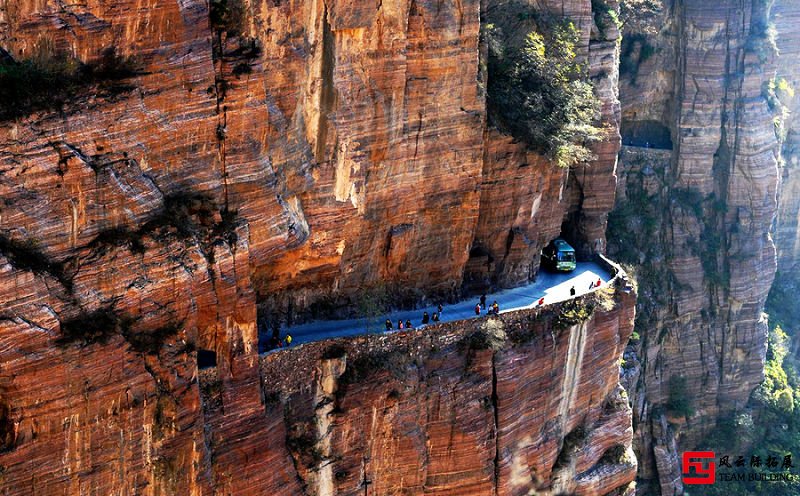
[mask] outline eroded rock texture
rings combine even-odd
[[[631,494],[636,463],[628,444],[632,431],[626,393],[617,385],[618,365],[617,358],[631,333],[633,293],[620,285],[614,310],[598,310],[589,321],[573,325],[552,318],[552,314],[527,311],[455,325],[447,324],[398,336],[374,336],[330,343],[313,343],[300,350],[265,356],[262,360],[263,380],[268,399],[267,415],[288,438],[283,454],[293,459],[301,485],[311,494],[495,494]],[[294,494],[277,485],[272,494]]]
[[[787,282],[796,284],[800,275],[800,234],[800,176],[798,172],[800,154],[797,114],[799,100],[794,96],[782,94],[784,104],[792,112],[787,115],[785,126],[786,137],[783,143],[783,165],[779,209],[775,230],[775,241],[778,253],[779,271]],[[800,33],[797,28],[797,23],[800,18],[800,11],[794,3],[785,1],[777,1],[773,8],[775,15],[775,25],[780,35],[777,40],[777,44],[782,60],[789,62],[780,64],[777,71],[777,80],[786,79],[794,89],[800,87],[800,64],[793,63],[800,54]]]
[[[664,2],[664,10],[650,21],[653,32],[630,33],[630,42],[622,47],[623,144],[619,197],[609,233],[610,252],[639,266],[641,293],[638,356],[642,368],[630,374],[631,386],[636,383],[635,408],[641,491],[673,495],[681,492],[678,452],[693,447],[721,416],[743,406],[762,377],[767,325],[761,313],[776,270],[776,250],[769,232],[776,213],[779,178],[780,138],[774,123],[776,115],[764,90],[776,72],[776,64],[789,64],[773,50],[766,28],[775,13],[769,12],[771,2],[682,2]],[[679,384],[672,393],[690,398],[693,412],[670,409],[670,383]],[[791,15],[796,6],[782,3],[784,15]]]
[[[628,486],[635,468],[629,457],[629,415],[616,389],[617,360],[630,329],[632,295],[622,296],[619,308],[554,337],[495,352],[460,353],[452,347],[425,351],[427,377],[403,368],[403,386],[359,381],[352,386],[370,392],[364,407],[354,391],[340,399],[355,417],[329,417],[357,427],[349,437],[334,437],[309,455],[270,395],[259,373],[257,303],[270,307],[282,318],[303,317],[323,307],[333,313],[351,311],[351,297],[380,283],[394,291],[400,303],[458,295],[467,281],[481,286],[513,284],[536,276],[539,249],[563,230],[585,254],[604,251],[604,220],[613,203],[618,132],[616,27],[598,28],[588,0],[537,2],[532,7],[572,18],[582,35],[581,49],[601,100],[610,139],[596,146],[597,161],[565,172],[486,126],[480,9],[502,8],[501,2],[357,1],[212,2],[188,1],[5,2],[0,8],[0,56],[20,60],[52,56],[96,65],[111,52],[131,69],[108,85],[92,80],[56,108],[35,109],[0,123],[0,479],[3,494],[140,494],[298,494],[309,487],[324,495],[334,483],[351,492],[372,479],[355,480],[367,449],[384,487],[406,487],[412,494],[524,493],[531,487],[594,494]],[[312,371],[326,366],[315,360],[307,362],[305,397],[289,396],[285,408],[311,412],[339,388],[339,365],[331,363],[327,381],[312,382]],[[342,475],[313,465],[317,456],[341,452],[353,444]],[[558,463],[564,438],[579,427],[571,451]],[[198,355],[216,363],[210,370],[198,371]],[[358,431],[373,414],[375,432]],[[566,378],[579,381],[562,391]],[[438,444],[428,448],[423,432]],[[416,393],[432,399],[417,404]]]

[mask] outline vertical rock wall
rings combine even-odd
[[[619,197],[609,235],[612,255],[639,265],[642,300],[638,332],[643,336],[637,352],[642,368],[631,376],[631,387],[635,387],[641,490],[672,494],[681,491],[677,452],[693,447],[722,415],[744,405],[762,377],[767,325],[761,313],[776,270],[776,254],[770,231],[776,212],[781,148],[765,89],[776,71],[777,57],[766,30],[770,17],[770,2],[718,2],[714,4],[686,0],[664,3],[664,11],[651,21],[656,33],[631,33],[631,44],[622,47],[622,64],[627,70],[620,88],[623,105],[623,141],[630,145],[622,155]],[[687,387],[680,394],[691,399],[693,414],[688,415],[668,409],[670,382],[683,378]],[[671,130],[667,142],[660,137],[660,128]]]
[[[800,152],[797,113],[799,100],[795,97],[786,98],[785,102],[791,111],[786,122],[786,138],[783,144],[783,165],[779,209],[775,230],[775,241],[778,253],[779,270],[788,284],[796,284],[800,270],[800,216],[800,178],[798,166],[800,164],[798,156]],[[800,64],[794,63],[800,52],[800,33],[797,28],[800,17],[800,10],[794,3],[785,1],[776,1],[773,10],[775,14],[775,25],[779,35],[777,42],[782,63],[778,66],[777,77],[786,79],[794,89],[800,88]]]
[[[603,251],[603,219],[612,202],[616,147],[615,32],[595,29],[589,0],[534,6],[574,17],[583,34],[581,51],[590,65],[612,139],[597,147],[598,162],[567,174],[486,127],[480,44],[480,2],[385,1],[381,2],[227,0],[212,5],[194,1],[5,2],[0,8],[0,47],[16,60],[47,55],[95,64],[111,51],[131,64],[134,72],[108,88],[93,82],[56,108],[34,111],[0,124],[0,488],[4,494],[50,493],[243,494],[256,492],[298,494],[307,486],[324,495],[335,484],[362,484],[328,469],[306,473],[295,442],[298,434],[274,412],[275,402],[259,375],[257,301],[301,311],[321,302],[341,306],[357,291],[383,282],[405,289],[410,299],[458,294],[476,237],[493,249],[514,235],[494,281],[503,286],[534,276],[540,247],[559,232],[566,216],[584,252]],[[449,391],[475,380],[474,394],[440,410],[435,401],[425,406],[424,415],[456,414],[467,401],[472,416],[452,441],[470,447],[464,460],[455,460],[447,443],[428,453],[421,437],[414,438],[408,467],[420,453],[430,475],[408,482],[418,492],[446,493],[473,483],[476,492],[497,483],[502,494],[522,494],[531,483],[548,491],[557,467],[566,490],[590,493],[627,486],[635,468],[625,453],[630,434],[624,402],[616,392],[616,361],[629,332],[633,296],[623,296],[619,309],[569,333],[574,339],[496,354],[478,353],[472,366],[453,350],[430,352],[433,369],[451,367]],[[565,435],[584,423],[599,434],[571,438],[585,449],[554,463]],[[602,367],[603,374],[580,372],[581,382],[562,389],[560,353],[569,353],[572,368]],[[403,392],[397,418],[416,419],[410,394],[440,385],[433,375]],[[486,394],[496,381],[500,411],[509,424],[493,432]],[[538,421],[533,397],[546,401],[550,424],[533,439],[523,434]],[[391,435],[369,450],[386,468],[394,462]],[[532,383],[519,385],[531,395],[517,399],[516,369],[523,363]],[[319,444],[319,455],[341,451],[345,438]],[[333,394],[329,384],[308,385],[321,402]],[[447,439],[454,422],[433,425],[436,439]],[[212,369],[198,370],[200,354],[216,362]],[[298,400],[287,407],[307,410],[315,405]],[[390,418],[380,428],[403,430]],[[552,385],[557,396],[540,398]],[[535,466],[535,479],[520,474]],[[454,462],[459,476],[446,475]]]
[[[587,322],[562,323],[549,311],[521,311],[496,318],[442,325],[402,335],[376,336],[307,345],[303,349],[265,356],[262,362],[264,386],[268,396],[267,417],[281,423],[287,434],[286,448],[294,462],[306,494],[394,494],[515,495],[532,494],[631,494],[636,463],[628,444],[632,434],[627,396],[618,385],[618,357],[632,330],[634,294],[621,283],[613,310],[597,310]],[[290,488],[274,494],[294,494]]]

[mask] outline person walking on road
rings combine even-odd
[[[481,311],[481,307],[479,302],[475,307],[475,313],[476,315],[480,315]]]
[[[573,285],[570,289],[570,296],[573,297],[576,295],[576,291],[574,286]]]
[[[410,320],[406,320],[406,321],[405,325],[406,329],[412,329],[414,328]]]
[[[386,329],[388,331],[394,330],[393,329],[393,325],[391,321],[392,320],[387,319],[385,323]]]
[[[499,313],[499,306],[496,300],[495,300],[492,305],[492,313],[494,313],[494,315],[498,315]]]
[[[285,345],[287,348],[291,345],[292,341],[292,336],[289,334],[287,334],[285,338]]]
[[[486,295],[484,294],[482,294],[480,298],[480,304],[481,308],[486,308]]]
[[[434,322],[438,322],[439,320],[439,314],[435,312],[432,316],[432,321]]]
[[[398,327],[397,325],[398,330],[402,330],[404,328],[404,324],[402,320],[398,320]]]
[[[429,322],[429,315],[427,312],[423,312],[422,323],[423,324],[428,324]]]
[[[437,309],[439,315],[441,316],[443,309],[443,308],[442,304],[438,304]]]
[[[600,287],[602,285],[602,281],[599,277],[596,283],[596,287]]]

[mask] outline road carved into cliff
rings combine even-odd
[[[603,288],[612,279],[612,275],[600,265],[592,262],[579,263],[575,271],[568,273],[552,273],[544,271],[540,272],[536,281],[523,286],[487,295],[487,307],[497,300],[501,313],[536,307],[542,297],[545,305],[566,300],[571,298],[570,289],[575,288],[576,297],[596,289],[596,280],[601,279]],[[388,319],[396,325],[398,320],[410,320],[415,326],[419,326],[423,312],[433,315],[438,310],[434,305],[414,310],[398,311],[370,319],[360,319],[317,321],[288,328],[285,332],[292,336],[294,345],[338,337],[354,336],[384,330],[384,321]],[[476,318],[474,310],[478,297],[445,306],[441,316],[441,322],[446,322]],[[485,315],[485,308],[480,315]]]

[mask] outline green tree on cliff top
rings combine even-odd
[[[594,123],[600,111],[600,101],[595,97],[585,64],[577,60],[576,47],[580,39],[578,31],[570,21],[538,20],[536,25],[543,26],[529,32],[520,45],[516,47],[512,36],[504,34],[501,29],[493,25],[487,25],[489,53],[488,74],[488,99],[491,119],[497,127],[529,145],[533,149],[553,159],[559,166],[567,167],[593,159],[588,145],[601,139],[605,133]]]

